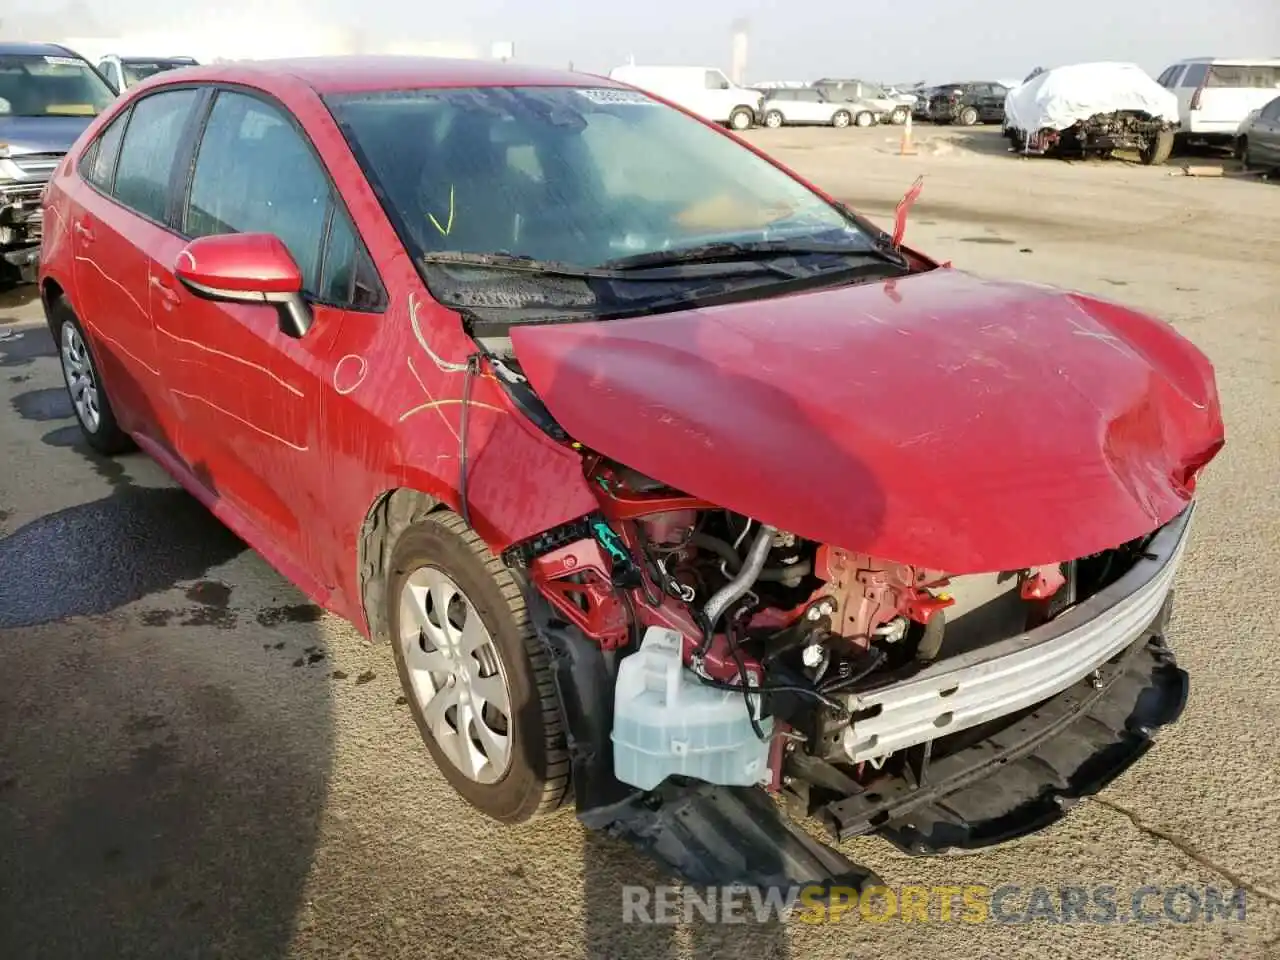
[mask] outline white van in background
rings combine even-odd
[[[760,121],[763,96],[760,92],[734,85],[720,69],[708,67],[662,66],[644,66],[631,64],[618,67],[610,72],[609,78],[638,88],[670,101],[708,120],[726,125],[735,130],[746,130]]]
[[[1280,94],[1280,58],[1192,58],[1169,66],[1157,79],[1158,83],[1175,93],[1179,102],[1180,138],[1224,142],[1234,141],[1241,122],[1253,111],[1259,109]]]

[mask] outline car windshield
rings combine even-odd
[[[869,249],[871,240],[850,217],[777,167],[701,122],[630,89],[566,87],[485,87],[328,96],[327,102],[415,257],[487,253],[590,267],[721,244],[744,246],[810,241]]]
[[[66,116],[96,116],[114,100],[114,93],[102,78],[84,61],[74,57],[0,54],[0,116],[39,117]]]
[[[127,84],[131,86],[162,72],[192,65],[188,62],[168,60],[131,60],[121,62],[122,70]]]

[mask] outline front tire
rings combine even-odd
[[[958,122],[963,126],[972,126],[977,124],[979,117],[978,111],[974,107],[970,106],[962,109],[958,116]]]
[[[906,107],[899,107],[894,109],[890,116],[889,121],[892,125],[901,125],[905,124],[908,116],[908,111]]]
[[[1152,142],[1140,152],[1140,160],[1145,165],[1162,165],[1169,159],[1172,153],[1174,142],[1174,133],[1170,130],[1162,130]]]
[[[850,125],[851,118],[849,112],[844,110],[840,110],[835,113],[832,118],[832,126],[838,128],[844,128]]]
[[[445,778],[464,799],[491,818],[506,823],[518,823],[556,810],[567,799],[571,770],[550,659],[531,624],[520,585],[458,514],[439,510],[403,532],[391,548],[385,604],[395,662],[410,710],[428,749]]]
[[[752,111],[745,107],[737,107],[731,113],[729,119],[729,126],[736,131],[744,131],[750,128],[754,121],[754,115]]]
[[[777,129],[783,126],[784,118],[781,112],[773,110],[766,113],[763,120],[765,127],[773,129]]]
[[[64,299],[58,299],[51,304],[49,310],[51,325],[59,351],[59,358],[65,384],[84,440],[94,450],[108,457],[135,449],[134,440],[119,427],[104,383],[85,332],[74,312]]]
[[[865,111],[857,114],[855,122],[858,127],[865,128],[872,126],[876,122],[875,117],[871,112]]]

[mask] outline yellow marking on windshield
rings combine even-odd
[[[92,104],[53,104],[46,107],[46,113],[52,115],[87,116],[95,116],[97,111]]]
[[[427,216],[431,222],[442,236],[447,236],[450,234],[454,220],[455,208],[455,192],[454,185],[451,183],[449,197],[449,211],[446,224],[442,226],[433,213],[428,212]]]

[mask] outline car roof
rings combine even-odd
[[[6,42],[0,41],[0,55],[21,55],[44,56],[75,57],[81,59],[80,55],[69,49],[58,44],[41,42]]]
[[[188,83],[201,80],[269,85],[271,81],[300,81],[321,95],[392,90],[487,86],[571,86],[620,87],[624,85],[603,77],[562,70],[496,61],[385,55],[381,56],[338,56],[269,60],[235,61],[194,67],[182,72],[181,82]],[[148,81],[149,88],[159,78]]]
[[[1177,65],[1182,65],[1196,63],[1203,63],[1211,65],[1238,66],[1280,66],[1280,58],[1270,57],[1249,58],[1245,57],[1193,57],[1178,61]]]

